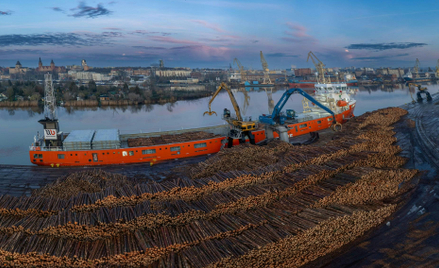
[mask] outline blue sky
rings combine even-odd
[[[18,59],[25,67],[36,67],[40,56],[46,66],[52,58],[57,65],[80,64],[82,58],[91,66],[149,66],[162,58],[169,67],[201,67],[226,68],[236,56],[246,68],[261,69],[259,51],[263,51],[270,69],[295,67],[313,67],[310,62],[306,62],[307,54],[311,49],[328,67],[411,67],[418,57],[422,67],[435,66],[439,57],[439,15],[439,1],[351,1],[299,1],[295,0],[279,1],[187,0],[109,1],[9,1],[0,2],[0,66],[13,66]]]

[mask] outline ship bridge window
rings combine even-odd
[[[173,146],[175,147],[170,147],[170,150],[173,151],[180,151],[180,146]]]
[[[200,148],[207,147],[207,144],[205,143],[196,143],[198,144],[194,144],[194,148]]]
[[[58,154],[57,157],[58,155],[58,159],[65,159],[65,154]]]
[[[154,149],[149,149],[147,150],[142,150],[142,154],[155,154],[156,152],[156,150]]]
[[[41,154],[34,154],[34,158],[43,158],[43,155]]]

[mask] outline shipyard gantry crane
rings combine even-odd
[[[318,73],[318,77],[320,78],[320,81],[316,81],[324,84],[330,82],[326,80],[325,75],[325,66],[315,55],[311,50],[308,54],[307,62],[308,62],[310,58],[315,66],[316,69]]]
[[[415,78],[419,78],[419,68],[420,62],[417,57],[416,60],[414,68]]]
[[[241,78],[241,82],[245,82],[246,80],[246,74],[244,68],[241,64],[239,60],[236,57],[234,60],[234,64],[236,64],[237,65],[239,70],[240,70]]]
[[[213,95],[208,105],[210,111],[206,111],[203,115],[207,114],[209,115],[216,114],[216,112],[211,110],[211,104],[216,97],[222,89],[226,90],[232,103],[234,109],[236,114],[236,118],[232,117],[229,110],[225,108],[223,115],[223,119],[228,122],[231,127],[228,137],[228,146],[229,148],[233,146],[233,139],[239,139],[240,143],[244,143],[246,136],[248,136],[251,144],[255,144],[254,135],[250,132],[256,129],[256,125],[254,121],[244,121],[238,104],[230,88],[229,89],[223,81]]]
[[[269,77],[269,72],[268,65],[265,59],[262,51],[260,51],[260,58],[262,65],[264,76],[263,84],[271,84],[271,81]]]

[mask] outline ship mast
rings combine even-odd
[[[44,110],[44,114],[45,118],[52,120],[56,120],[56,101],[54,89],[53,87],[52,74],[48,73],[46,74],[45,75],[45,85]]]
[[[56,114],[56,101],[52,78],[52,74],[48,73],[49,74],[45,74],[45,85],[44,108],[44,119],[37,121],[44,126],[44,138],[45,146],[62,146],[62,133],[59,132],[59,125],[58,120]]]

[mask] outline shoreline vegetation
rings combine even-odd
[[[155,81],[150,81],[142,85],[130,86],[126,83],[120,86],[104,86],[96,85],[95,81],[91,81],[86,85],[79,86],[73,82],[67,82],[60,84],[54,85],[56,99],[58,106],[73,107],[89,107],[112,106],[140,105],[143,104],[161,104],[172,103],[182,100],[192,100],[211,96],[216,88],[216,85],[206,85],[201,88],[193,88],[189,85],[185,88],[173,89],[171,84],[167,87],[157,86]],[[44,86],[33,81],[16,81],[13,83],[9,81],[0,82],[0,107],[10,108],[19,107],[36,107],[44,105]]]
[[[153,98],[142,100],[132,100],[128,99],[110,100],[91,99],[81,100],[72,100],[66,101],[61,105],[57,106],[72,107],[90,107],[113,106],[142,105],[145,104],[160,104],[173,103],[177,101],[188,100],[192,100],[211,96],[211,90],[196,91],[198,92],[180,90],[180,91],[165,95],[157,98]],[[17,100],[13,101],[0,101],[0,108],[16,108],[36,107],[43,106],[44,102],[40,100]]]

